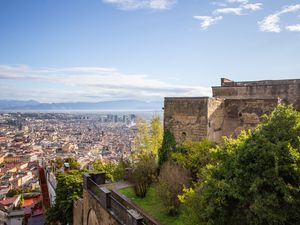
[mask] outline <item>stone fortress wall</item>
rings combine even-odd
[[[222,77],[221,82],[221,86],[212,87],[213,97],[194,97],[190,98],[166,97],[164,104],[164,129],[172,132],[179,143],[187,138],[195,141],[206,137],[213,141],[222,142],[222,136],[237,136],[241,130],[254,128],[260,121],[262,114],[270,114],[279,102],[293,104],[296,109],[300,112],[300,79],[294,80],[276,80],[241,82],[235,82]]]
[[[164,127],[172,132],[176,138],[176,140],[183,140],[187,137],[193,140],[197,140],[207,136],[207,110],[208,110],[207,106],[209,98],[207,97],[196,97],[194,98],[165,98],[164,109]]]

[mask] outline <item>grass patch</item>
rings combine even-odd
[[[175,217],[170,216],[165,213],[163,209],[164,209],[164,207],[162,203],[157,194],[157,190],[156,185],[152,185],[149,189],[145,198],[141,198],[137,197],[136,196],[132,187],[128,187],[123,189],[117,190],[120,192],[130,199],[133,202],[144,210],[152,216],[163,225],[183,225],[184,223],[183,219],[180,215]]]

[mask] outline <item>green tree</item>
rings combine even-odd
[[[147,154],[149,155],[142,155],[139,159],[139,161],[134,164],[131,181],[132,181],[134,185],[134,189],[136,196],[140,197],[142,198],[146,196],[149,187],[155,178],[156,177],[157,165],[155,156],[151,154]]]
[[[151,120],[150,125],[144,120],[140,119],[138,120],[137,125],[137,134],[134,141],[135,149],[135,151],[133,155],[134,160],[138,160],[138,158],[144,155],[151,154],[157,157],[159,148],[161,147],[163,136],[163,130],[161,121],[160,117],[156,116],[158,117],[153,117]]]
[[[65,162],[69,163],[70,169],[71,170],[76,170],[80,169],[80,164],[75,158],[71,157],[68,158],[67,159],[66,157]]]
[[[299,208],[300,204],[300,155],[299,151],[300,147],[300,114],[290,106],[279,105],[269,116],[264,116],[262,123],[253,131],[244,132],[236,139],[226,139],[224,146],[218,147],[218,155],[220,160],[216,166],[211,169],[210,177],[204,182],[200,182],[196,189],[187,191],[185,195],[181,197],[185,207],[186,224],[207,224],[256,225],[299,224],[300,218]]]
[[[190,170],[192,177],[194,181],[204,180],[205,178],[206,168],[213,165],[217,163],[217,160],[215,156],[215,150],[216,144],[212,142],[206,138],[196,142],[188,140],[182,143],[182,145],[178,148],[176,152],[172,153],[171,158],[179,164]]]
[[[77,200],[78,198],[82,197],[83,187],[82,189],[83,181],[82,176],[85,171],[72,171],[68,173],[59,173],[56,178],[57,178],[56,196],[56,200],[54,206],[48,209],[46,213],[46,222],[49,224],[57,224],[59,223],[63,225],[69,224],[73,224],[73,202]]]
[[[157,171],[158,151],[161,146],[163,137],[163,130],[161,121],[160,117],[152,117],[150,124],[143,120],[140,120],[137,124],[137,129],[138,131],[134,142],[135,144],[135,151],[133,155],[133,170],[131,176],[131,180],[134,185],[135,194],[139,197],[145,197],[148,189],[153,180],[157,177]]]
[[[162,144],[163,138],[163,129],[161,120],[159,116],[155,116],[157,117],[153,117],[150,124],[151,126],[151,133],[150,137],[151,141],[151,151],[153,155],[157,156],[158,154],[158,152]]]
[[[105,172],[106,180],[109,180],[113,182],[119,180],[123,178],[124,174],[125,165],[123,161],[122,160],[118,163],[103,163],[99,160],[96,160],[93,164],[94,171],[99,172]]]
[[[136,127],[137,127],[137,132],[136,136],[134,140],[134,153],[133,155],[134,159],[139,158],[141,154],[142,155],[149,153],[151,150],[151,146],[150,139],[151,141],[149,127],[146,121],[141,119],[138,119]]]
[[[172,133],[168,130],[166,130],[163,135],[163,138],[162,145],[159,149],[158,154],[158,163],[160,168],[164,163],[168,161],[171,155],[171,153],[175,152],[176,148],[176,143],[175,138]]]

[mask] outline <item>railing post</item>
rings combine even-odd
[[[132,209],[128,210],[127,210],[129,218],[128,225],[142,225],[143,219],[143,217],[136,211]]]
[[[105,173],[91,173],[89,174],[94,182],[98,185],[105,184]]]
[[[111,208],[111,193],[107,188],[103,187],[101,187],[100,201],[102,204],[103,208],[107,209]]]
[[[91,178],[90,174],[86,173],[84,173],[83,176],[83,188],[86,190],[88,190],[88,179],[92,179]]]

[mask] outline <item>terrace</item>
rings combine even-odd
[[[150,215],[140,208],[124,195],[117,191],[114,184],[109,185],[105,184],[105,174],[95,174],[84,174],[84,190],[95,199],[97,203],[102,207],[117,224],[130,225],[162,225],[154,219]],[[97,209],[90,203],[89,207],[94,210],[97,215]],[[91,213],[88,213],[86,221],[90,221],[89,217]],[[101,224],[102,220],[97,222]],[[87,225],[90,225],[89,222],[87,222]],[[82,214],[86,214],[85,212]]]

